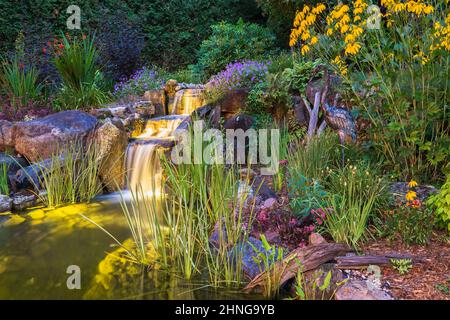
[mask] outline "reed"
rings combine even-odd
[[[0,194],[7,195],[9,195],[8,176],[8,164],[3,162],[3,163],[0,164]]]

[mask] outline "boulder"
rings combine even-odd
[[[35,162],[40,160],[49,158],[61,148],[75,141],[83,141],[94,129],[97,123],[97,119],[93,116],[81,111],[75,110],[70,110],[53,114],[39,119],[15,124],[13,139],[16,151],[23,155],[30,161]]]
[[[367,281],[359,280],[352,280],[354,279],[348,281],[336,291],[335,298],[337,300],[393,300],[393,298],[386,292],[380,288],[376,288],[376,287],[367,285]]]
[[[28,166],[28,162],[23,157],[19,157],[11,156],[7,154],[3,153],[0,153],[0,165],[5,165],[7,168],[7,174],[9,175],[13,175],[20,169],[24,167]]]
[[[96,145],[98,149],[100,159],[100,164],[99,177],[106,187],[107,191],[112,192],[124,187],[125,183],[125,174],[124,170],[125,166],[125,155],[128,142],[128,136],[122,125],[121,128],[113,124],[110,119],[108,119],[95,130],[94,137]]]
[[[309,244],[312,245],[323,244],[328,242],[323,238],[323,236],[318,233],[311,233],[309,236]]]
[[[12,200],[9,196],[5,195],[0,195],[0,213],[11,211],[12,207]]]
[[[12,122],[5,120],[0,120],[0,145],[2,146],[6,146],[13,147],[14,145],[14,125]]]
[[[151,102],[151,103],[154,107],[155,115],[160,116],[165,114],[165,107],[166,101],[165,94],[164,90],[160,89],[153,89],[155,90],[150,90],[145,92],[143,98],[143,100]]]
[[[245,109],[246,105],[246,101],[249,93],[249,89],[236,89],[228,92],[224,97],[220,103],[221,110],[223,115],[226,120],[233,116]]]

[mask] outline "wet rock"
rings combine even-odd
[[[136,113],[146,118],[148,118],[153,115],[155,114],[155,107],[150,101],[142,100],[143,101],[138,101],[133,104],[133,107]]]
[[[15,214],[7,217],[7,219],[3,222],[1,222],[1,225],[5,227],[14,226],[22,223],[26,221],[27,220],[19,215],[15,215]],[[9,271],[13,270],[10,268],[8,268]]]
[[[12,209],[15,211],[22,211],[26,209],[37,205],[38,201],[38,197],[36,195],[32,194],[15,194],[12,199]]]
[[[12,207],[12,200],[9,196],[5,195],[0,195],[0,213],[11,211]]]
[[[373,286],[368,287],[367,281],[359,280],[355,280],[351,279],[336,291],[335,298],[337,300],[393,300],[393,298],[385,291],[380,288]]]
[[[108,119],[99,127],[95,130],[94,137],[99,154],[100,162],[99,176],[108,191],[112,192],[124,187],[125,183],[125,174],[124,170],[125,162],[125,154],[128,143],[128,136],[123,127],[120,129]]]
[[[318,233],[311,233],[309,236],[309,244],[312,245],[327,243],[327,241]]]
[[[155,114],[155,115],[160,116],[165,114],[165,93],[163,89],[157,89],[153,90],[150,90],[145,92],[142,99],[151,102],[154,108]]]
[[[82,141],[93,131],[97,123],[97,119],[93,116],[81,111],[75,110],[70,110],[57,113],[38,119],[30,121],[17,123],[15,126],[14,137],[13,135],[15,149],[29,160],[33,162],[49,158],[59,149],[77,140]]]

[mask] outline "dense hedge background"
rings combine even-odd
[[[159,65],[170,69],[182,67],[196,62],[196,52],[200,46],[201,42],[211,34],[211,25],[220,21],[237,22],[240,17],[247,22],[265,23],[261,11],[254,0],[140,0],[128,0],[124,1],[108,0],[77,0],[76,4],[81,8],[81,31],[85,33],[97,29],[97,35],[103,39],[115,39],[117,45],[123,46],[123,42],[128,42],[131,51],[135,50],[142,51],[142,58],[145,62]],[[69,5],[74,4],[73,0],[0,0],[0,53],[4,54],[14,48],[14,43],[20,31],[24,32],[26,38],[32,37],[39,38],[44,41],[54,35],[59,35],[61,31],[68,31],[65,25],[68,17],[66,10]],[[124,16],[129,30],[134,29],[133,33],[128,36],[128,32],[118,32],[124,29]],[[138,46],[143,39],[142,49]],[[132,46],[134,42],[136,42],[137,49]]]

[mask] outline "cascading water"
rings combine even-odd
[[[142,192],[146,195],[161,195],[161,191],[162,171],[159,160],[159,152],[163,143],[173,139],[173,133],[178,126],[186,119],[187,119],[194,110],[203,105],[203,100],[201,96],[202,89],[183,89],[176,92],[173,102],[171,110],[172,115],[151,119],[147,123],[144,132],[136,138],[136,140],[129,145],[127,151],[127,159],[128,189],[135,192]]]

